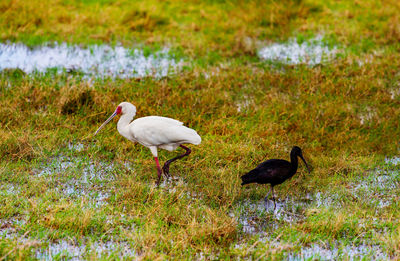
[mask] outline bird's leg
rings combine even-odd
[[[157,157],[154,157],[154,159],[156,163],[157,168],[158,178],[157,182],[156,183],[158,187],[159,185],[162,173],[161,167],[160,165]]]
[[[276,205],[274,193],[273,186],[271,186],[271,189],[268,193],[264,199],[265,202],[268,207],[268,197],[271,192],[272,192],[273,199],[274,203],[274,210],[276,209]]]
[[[181,145],[179,146],[187,151],[183,154],[173,158],[165,162],[164,166],[163,167],[164,175],[165,173],[166,177],[171,177],[171,175],[169,173],[169,167],[171,163],[175,161],[184,157],[184,156],[188,156],[191,152],[191,150],[187,147],[183,145]]]
[[[267,195],[266,195],[264,199],[265,203],[269,202],[268,201],[268,197],[271,192],[270,190]]]
[[[276,203],[274,193],[273,186],[271,186],[271,189],[274,203],[274,211],[276,208]]]

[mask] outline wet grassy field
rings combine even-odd
[[[7,0],[0,2],[0,41],[0,259],[170,259],[212,260],[217,259],[281,260],[328,259],[398,259],[400,255],[399,197],[400,193],[399,127],[400,109],[400,4],[396,1],[229,1],[24,1]],[[92,134],[123,100],[131,102],[137,106],[137,116],[160,115],[180,120],[200,134],[203,143],[190,146],[192,155],[171,165],[171,173],[175,178],[156,187],[156,171],[150,150],[130,142],[117,133],[115,120],[93,139]],[[278,203],[276,211],[262,201],[270,187],[255,184],[241,187],[239,177],[267,158],[288,158],[292,145],[300,146],[313,171],[309,175],[303,164],[292,179],[275,188]],[[182,152],[159,151],[162,162]],[[49,52],[65,54],[52,60],[46,56]],[[78,53],[83,59],[74,60]]]

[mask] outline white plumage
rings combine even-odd
[[[169,165],[174,161],[190,154],[191,150],[182,144],[192,144],[197,145],[201,143],[201,138],[196,131],[185,126],[180,121],[170,118],[158,116],[150,116],[139,118],[133,121],[132,120],[136,114],[136,108],[133,104],[126,102],[122,102],[118,106],[114,113],[102,124],[96,132],[95,135],[113,118],[120,113],[121,115],[117,125],[118,132],[127,139],[133,142],[137,142],[150,149],[156,162],[159,178],[157,183],[159,183],[161,176],[161,168],[158,161],[158,156],[157,149],[159,148],[171,151],[175,150],[179,146],[186,150],[186,153],[167,161],[164,165],[163,169],[166,176],[169,177]]]

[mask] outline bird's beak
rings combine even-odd
[[[93,136],[97,135],[98,132],[107,124],[118,114],[117,111],[117,109],[103,124],[99,127]]]
[[[301,154],[300,157],[305,164],[307,169],[310,174],[311,172],[311,171],[303,156]]]

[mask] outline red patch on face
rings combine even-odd
[[[121,114],[122,112],[122,107],[120,106],[118,106],[116,110],[117,115]]]

